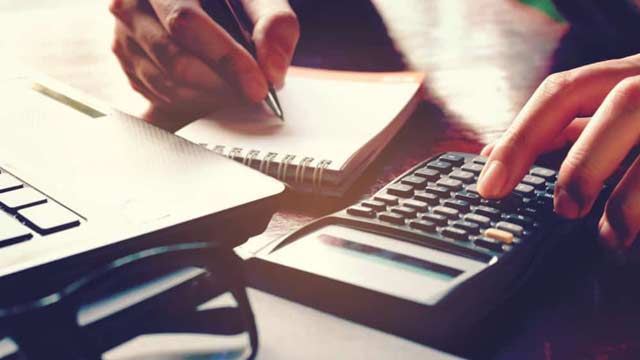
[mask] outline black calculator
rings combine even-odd
[[[544,255],[573,230],[579,223],[560,219],[553,211],[553,195],[557,172],[545,167],[534,166],[509,196],[498,200],[483,199],[478,193],[475,183],[487,159],[478,155],[462,153],[444,153],[418,164],[388,184],[372,196],[336,213],[322,218],[265,247],[249,260],[251,281],[253,286],[355,321],[420,342],[445,347],[468,329],[511,296],[539,264]]]

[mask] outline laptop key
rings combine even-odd
[[[47,203],[23,209],[18,211],[18,218],[23,221],[27,225],[39,233],[45,235],[64,230],[80,225],[80,220],[76,215],[60,205],[53,202],[47,202]]]
[[[3,192],[15,190],[24,187],[23,183],[14,177],[6,173],[1,173],[0,176],[0,193],[4,193]]]
[[[46,196],[31,188],[21,188],[16,190],[0,193],[0,205],[8,211],[13,212],[26,207],[42,204],[48,201],[47,200]]]
[[[4,246],[29,239],[33,237],[31,231],[14,218],[4,214],[0,214],[0,247]]]

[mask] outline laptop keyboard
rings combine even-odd
[[[0,169],[0,247],[32,239],[36,236],[45,236],[80,225],[80,219],[77,215],[45,195],[30,187],[8,173]]]

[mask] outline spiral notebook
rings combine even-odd
[[[424,75],[418,72],[364,73],[292,68],[287,76],[286,86],[277,93],[285,115],[285,122],[281,121],[262,104],[251,107],[228,108],[211,114],[188,125],[178,131],[178,135],[218,153],[236,160],[285,182],[296,190],[335,196],[343,194],[389,142],[402,126],[418,104],[419,95]]]

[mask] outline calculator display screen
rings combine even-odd
[[[357,242],[331,235],[325,234],[318,234],[317,237],[323,243],[340,249],[354,256],[358,256],[387,265],[404,268],[410,271],[415,271],[445,280],[450,280],[464,272],[461,270],[439,264],[426,260],[392,251],[379,247]]]
[[[334,280],[428,305],[436,304],[446,293],[460,282],[484,269],[487,264],[428,247],[396,239],[392,237],[348,227],[330,224],[310,232],[267,254],[269,260],[286,266]]]

